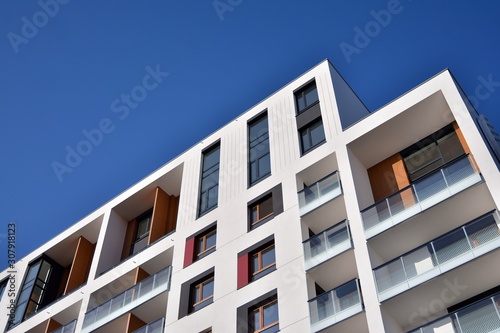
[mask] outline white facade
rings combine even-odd
[[[329,62],[324,61],[106,204],[15,264],[15,295],[19,296],[28,267],[44,254],[63,268],[58,296],[12,327],[9,332],[50,332],[73,321],[76,332],[131,332],[136,328],[162,318],[163,332],[241,332],[246,319],[240,315],[254,309],[249,303],[265,294],[276,294],[280,332],[289,333],[317,332],[408,332],[480,299],[491,297],[492,307],[464,319],[461,325],[474,325],[474,319],[482,318],[476,332],[490,332],[489,327],[500,329],[498,287],[500,283],[500,214],[500,181],[499,162],[479,128],[477,115],[448,71],[444,71],[373,113],[368,111]],[[459,138],[466,155],[436,168],[431,175],[441,175],[426,185],[423,177],[406,186],[394,163],[393,173],[384,173],[387,179],[374,177],[387,160],[421,140],[443,130],[448,125]],[[141,251],[123,258],[131,222],[154,206],[153,217],[164,209],[156,205],[159,191],[178,198],[174,227],[165,231]],[[249,187],[248,123],[266,110],[267,114],[271,174]],[[295,95],[313,79],[316,85],[320,111],[325,140],[306,153],[301,153],[300,124],[314,118],[306,112],[297,116]],[[220,146],[217,207],[198,217],[203,154],[218,141]],[[242,271],[240,256],[254,253],[252,247],[265,239],[275,239],[275,270],[252,282],[240,282]],[[281,184],[282,210],[260,226],[249,231],[249,206],[256,198]],[[181,309],[191,302],[185,283],[205,272],[213,272],[214,280],[213,302],[200,310]],[[189,239],[215,222],[216,226],[216,250],[198,260],[189,260]],[[156,284],[141,295],[137,288],[130,291],[131,301],[109,303],[113,309],[89,324],[87,313],[141,281],[141,291],[153,278]],[[0,304],[0,327],[7,327],[10,298],[8,283]],[[377,198],[375,186],[385,188],[389,183],[398,185],[401,191]],[[452,321],[446,318],[436,324],[433,332],[455,332]],[[316,300],[318,289],[316,285],[326,292],[333,290],[340,299],[332,301],[325,293]],[[360,289],[360,294],[343,292],[348,282]],[[0,282],[8,279],[10,269],[0,273]],[[299,198],[306,193],[314,197],[301,203]],[[320,188],[321,196],[314,198],[315,188]],[[337,171],[335,175],[320,183],[315,183]],[[81,262],[89,265],[85,268],[77,267]],[[308,241],[312,233],[320,235]],[[457,235],[464,229],[464,237]]]

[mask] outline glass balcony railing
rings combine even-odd
[[[299,201],[299,210],[301,216],[313,210],[318,207],[342,194],[339,176],[337,171],[320,180],[312,185],[305,188],[298,193]]]
[[[359,281],[355,279],[318,296],[313,299],[309,300],[309,304],[312,332],[317,332],[356,314],[362,311],[363,309],[359,285]]]
[[[379,202],[361,211],[365,231],[365,235],[368,239],[415,215],[424,210],[437,204],[459,192],[481,181],[481,176],[474,163],[471,155],[465,155],[447,164],[440,169],[434,171],[407,187]]]
[[[446,332],[447,333],[487,333],[500,332],[500,294],[497,294],[491,297],[472,304],[453,313],[449,314],[408,333]]]
[[[135,333],[162,333],[164,332],[165,318],[161,318],[147,325],[142,327],[135,331],[132,332]]]
[[[493,214],[489,214],[450,232],[398,258],[375,269],[374,273],[380,302],[385,300],[433,278],[495,249],[500,247],[500,231]]]
[[[75,332],[77,320],[74,320],[69,323],[51,332],[54,333],[73,333]]]
[[[142,281],[95,308],[85,314],[82,332],[90,332],[142,304],[161,293],[169,289],[171,272],[171,265]]]
[[[350,233],[347,221],[344,221],[333,226],[303,242],[305,259],[305,268],[307,270],[341,253],[351,248],[352,248]]]

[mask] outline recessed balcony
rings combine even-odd
[[[145,326],[144,326],[137,330],[132,333],[163,333],[164,331],[165,322],[165,318],[161,318],[157,320]]]
[[[359,313],[363,311],[363,307],[359,285],[359,281],[355,279],[309,300],[309,306],[312,332],[318,332],[328,327]]]
[[[301,216],[306,214],[341,195],[342,191],[338,172],[336,171],[311,185],[298,192],[299,202],[299,211]]]
[[[171,265],[150,276],[104,303],[86,313],[84,319],[82,333],[90,332],[119,317],[164,292],[169,290],[171,273]]]
[[[303,242],[304,249],[305,265],[306,271],[329,259],[334,257],[345,251],[352,248],[352,243],[349,229],[347,221],[343,221],[310,238]]]
[[[365,209],[361,211],[366,237],[368,239],[398,224],[472,186],[483,180],[470,155],[465,155],[457,159],[432,172],[411,185]]]
[[[467,333],[465,332],[481,333],[500,332],[500,294],[497,294],[491,297],[472,304],[455,312],[451,313],[432,322],[409,332],[410,333],[443,332],[450,333]]]
[[[440,237],[410,252],[375,269],[374,273],[380,302],[390,298],[461,265],[500,247],[500,231],[493,214],[488,214]]]
[[[74,333],[76,328],[77,320],[74,320],[69,323],[63,326],[52,332],[53,333]]]

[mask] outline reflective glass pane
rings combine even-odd
[[[212,277],[212,279],[204,283],[203,288],[202,300],[203,299],[205,299],[213,295],[214,289],[214,280]]]
[[[263,310],[264,320],[264,327],[269,325],[278,321],[278,306],[277,302],[272,302],[274,303],[264,306]]]
[[[270,265],[275,263],[275,250],[274,246],[264,250],[262,253],[262,263],[263,267],[266,267]]]
[[[216,231],[214,230],[207,235],[206,240],[206,248],[208,248],[213,247],[216,243]]]

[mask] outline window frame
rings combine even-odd
[[[249,262],[251,277],[251,281],[257,280],[265,276],[270,273],[276,269],[276,250],[274,241],[267,243],[255,250],[249,253],[250,257]],[[263,266],[263,257],[266,252],[272,248],[274,259],[274,261],[270,264]],[[254,259],[256,255],[257,257],[258,268],[254,267]]]
[[[130,248],[129,256],[135,255],[137,253],[148,247],[149,244],[147,244],[142,248],[136,251],[134,251],[134,249],[135,245],[139,243],[145,239],[148,239],[151,232],[152,221],[153,217],[153,208],[151,208],[134,219],[136,220],[136,223],[134,235],[134,238]],[[148,225],[147,232],[140,236],[139,235],[140,223],[148,219]]]
[[[218,206],[219,187],[220,177],[220,154],[221,150],[220,139],[202,151],[200,174],[199,193],[197,214],[198,218],[217,208]],[[210,154],[216,151],[218,150],[219,157],[218,162],[209,168],[210,169],[205,170],[205,158]],[[213,188],[217,188],[217,196],[215,202],[212,206],[209,205],[210,199],[209,201],[210,195],[209,197],[210,190],[215,189]],[[213,183],[215,184],[204,191],[203,190],[205,183],[210,181],[215,173],[217,173],[217,182]],[[207,207],[202,206],[204,195],[207,195]]]
[[[178,315],[178,319],[182,318],[198,311],[208,306],[213,303],[213,299],[215,294],[215,267],[211,267],[203,272],[188,280],[182,283],[180,287],[180,293]],[[194,302],[194,288],[201,283],[213,279],[214,286],[213,291],[211,298],[208,298],[199,304]],[[194,310],[193,305],[200,305],[202,304],[204,305],[195,309]]]
[[[258,183],[271,175],[271,157],[270,146],[269,123],[269,119],[268,114],[266,110],[261,113],[248,121],[247,125],[248,155],[248,186],[250,187]],[[259,135],[253,141],[250,134],[253,126],[261,122],[261,121],[265,121],[266,123],[267,132]],[[267,153],[261,156],[261,154],[254,159],[252,159],[252,149],[260,149],[258,148],[265,144],[267,140],[267,145],[266,147]],[[259,164],[260,160],[265,158],[268,164],[269,172],[265,174],[259,176]],[[253,180],[252,173],[252,165],[256,162],[257,173],[257,177]]]
[[[306,125],[299,129],[299,137],[301,152],[302,156],[308,153],[326,142],[326,135],[324,125],[322,119],[322,117],[318,117]],[[311,132],[312,127],[316,130],[317,126],[321,126],[323,137],[319,142],[313,143]],[[304,142],[304,134],[306,134],[310,142],[310,145],[306,150]]]
[[[257,197],[247,203],[247,233],[263,225],[273,219],[279,215],[284,211],[283,202],[283,198],[282,187],[281,182],[269,190],[263,193]],[[267,197],[271,197],[272,210],[272,214],[264,217],[258,221],[252,221],[252,208],[255,206],[260,204],[265,201]]]
[[[413,183],[454,160],[455,160],[466,154],[466,150],[461,143],[457,131],[453,126],[453,124],[449,124],[432,134],[411,145],[400,152],[407,175],[410,183]],[[443,153],[442,146],[443,139],[452,137],[455,136],[456,141],[461,149],[461,154],[450,159]],[[431,154],[424,153],[430,149],[436,149],[437,157],[431,160],[426,160],[425,163],[413,168],[409,168],[410,161],[415,157],[423,156],[425,157]],[[437,163],[438,165],[432,168],[428,168]]]
[[[268,303],[270,300],[275,299],[279,300],[278,293],[277,289],[275,288],[240,306],[236,309],[237,317],[236,333],[249,333],[251,320],[250,316],[252,310],[263,304]],[[278,303],[278,331],[279,329],[279,301]]]
[[[274,217],[274,204],[272,192],[271,192],[259,200],[249,205],[248,209],[249,219],[249,228],[252,230],[265,223]],[[264,216],[260,216],[260,208],[266,201],[270,200],[271,209],[270,213]],[[255,208],[257,217],[255,221],[253,219],[253,212]]]
[[[195,236],[195,256],[194,261],[200,260],[202,258],[215,251],[216,249],[217,230],[216,225],[215,225]],[[209,235],[215,235],[215,243],[211,246],[207,248],[206,246],[207,240],[207,239]],[[203,246],[203,250],[200,251],[198,240],[202,239]]]
[[[210,274],[192,284],[190,290],[190,307],[189,314],[200,310],[212,303],[213,303],[215,280],[214,274]],[[210,283],[211,281],[212,285],[212,294],[205,298],[203,298],[203,290],[206,284]],[[194,299],[197,293],[196,290],[197,286],[200,288],[198,293],[201,299]]]
[[[267,299],[254,306],[249,309],[249,326],[250,332],[259,333],[267,330],[277,325],[278,325],[277,332],[279,331],[279,321],[278,304],[278,300],[276,296],[271,298]],[[278,316],[277,320],[265,326],[264,327],[265,319],[265,308],[269,307],[275,305]],[[258,313],[259,319],[259,328],[256,328],[256,324],[253,320],[255,319],[254,313]]]
[[[305,112],[309,109],[315,105],[319,103],[319,96],[318,89],[314,78],[312,80],[308,82],[299,88],[294,92],[294,97],[296,109],[296,115],[299,115]],[[309,104],[305,103],[307,102],[306,98],[306,91],[308,91],[313,85],[316,92],[316,95],[317,99]],[[302,108],[300,108],[299,101],[303,97],[305,106]]]

